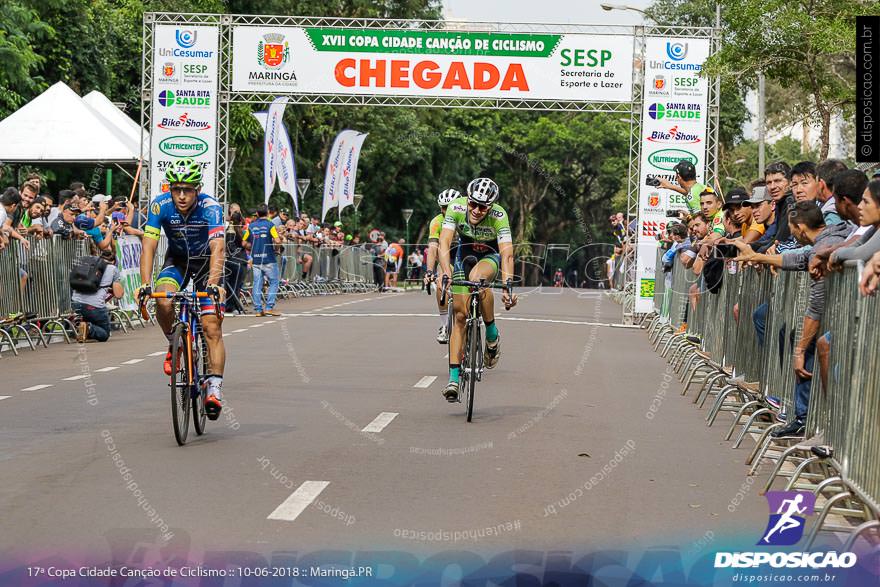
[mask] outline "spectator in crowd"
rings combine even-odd
[[[243,243],[244,226],[240,205],[236,203],[231,203],[228,210],[227,225],[225,234],[226,248],[226,270],[228,277],[226,282],[229,289],[227,293],[226,307],[229,312],[236,312],[241,315],[247,313],[241,301],[241,293],[248,261],[247,252]]]
[[[694,165],[690,160],[682,159],[674,166],[673,170],[676,175],[676,184],[671,183],[665,179],[660,179],[660,188],[671,190],[687,196],[687,207],[691,213],[695,213],[701,210],[701,202],[702,194],[706,191],[707,186],[696,181],[696,169]]]
[[[279,282],[278,264],[274,247],[282,242],[273,222],[268,219],[268,209],[264,204],[257,207],[257,220],[249,224],[243,236],[243,244],[250,249],[253,266],[253,293],[254,307],[257,316],[278,316],[274,309]],[[263,300],[263,284],[264,278],[268,279],[268,290],[264,307]]]
[[[709,220],[703,213],[698,213],[688,218],[688,226],[689,242],[685,243],[680,249],[679,260],[687,268],[691,268],[697,259],[701,241],[707,236],[709,227]]]
[[[423,256],[417,247],[414,247],[408,258],[408,267],[409,265],[408,279],[420,279],[423,261]]]
[[[748,201],[749,196],[744,188],[736,187],[729,191],[721,210],[731,213],[733,222],[737,225],[737,232],[744,236],[750,228],[753,223],[751,208],[743,205]]]
[[[803,321],[801,336],[795,344],[793,366],[796,383],[795,398],[795,413],[788,425],[772,433],[773,437],[794,436],[803,434],[809,403],[817,335],[825,304],[824,278],[815,278],[811,280],[808,306]],[[842,223],[826,227],[821,210],[811,201],[800,201],[793,206],[789,216],[790,231],[800,243],[818,248],[845,241],[851,229]],[[741,252],[736,260],[770,265],[785,270],[806,271],[813,252],[811,248],[780,254],[756,254],[747,244],[734,241]],[[764,332],[759,331],[759,341],[763,344]],[[764,322],[761,330],[767,328]]]
[[[84,238],[86,234],[74,226],[75,219],[80,212],[78,208],[75,208],[69,201],[62,205],[61,212],[58,216],[52,223],[50,227],[51,232],[63,239]]]
[[[776,201],[772,199],[767,188],[762,186],[754,187],[751,197],[746,203],[751,209],[754,223],[759,224],[763,227],[763,233],[755,239],[747,240],[755,251],[761,253],[768,251],[775,244],[775,238],[781,224],[787,223],[787,219],[783,219],[777,214]],[[750,226],[749,237],[755,228]]]
[[[385,288],[397,287],[398,276],[400,265],[404,257],[404,239],[400,239],[399,243],[393,242],[386,247],[384,254],[386,263],[385,284]]]
[[[84,232],[87,237],[90,237],[97,248],[102,251],[111,250],[112,239],[105,237],[95,219],[85,213],[81,213],[74,219],[74,226],[78,229]]]
[[[78,342],[82,343],[92,340],[105,343],[109,338],[111,329],[109,311],[107,307],[107,301],[114,298],[121,298],[124,292],[115,263],[115,256],[111,248],[101,252],[101,258],[107,263],[100,281],[100,286],[96,292],[92,293],[72,292],[71,299],[73,309],[82,318],[78,326]]]
[[[268,204],[268,220],[272,222],[276,229],[278,232],[282,224],[282,221],[278,214],[278,207],[273,204]]]
[[[278,217],[282,225],[286,225],[286,223],[290,220],[289,213],[288,209],[280,209],[278,213]]]
[[[843,222],[843,218],[837,213],[835,201],[833,194],[833,181],[835,176],[839,173],[847,170],[846,164],[839,160],[835,159],[825,159],[816,165],[816,175],[819,188],[817,200],[820,204],[827,225]]]
[[[791,236],[788,220],[788,211],[795,201],[790,188],[791,168],[786,162],[777,162],[769,165],[765,168],[765,179],[767,191],[770,197],[776,203],[776,215],[780,220],[774,234],[777,242],[787,242]],[[773,245],[772,241],[768,248]]]
[[[796,164],[791,171],[791,179],[790,184],[795,202],[806,201],[817,202],[820,188],[817,178],[816,165],[812,162],[808,161],[804,161]]]

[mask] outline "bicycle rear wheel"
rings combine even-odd
[[[478,353],[482,352],[479,324],[479,318],[470,320],[468,331],[467,350],[468,362],[470,371],[466,389],[466,401],[467,421],[472,422],[476,383],[478,378],[478,371],[480,364],[480,360]]]
[[[207,416],[205,409],[206,389],[201,385],[201,381],[198,381],[192,394],[192,413],[194,428],[198,436],[205,434]],[[198,373],[194,375],[194,380],[204,378],[208,370],[208,359],[206,343],[203,333],[198,336],[197,342],[193,344],[193,356],[198,358]]]
[[[183,324],[178,324],[174,329],[172,335],[172,373],[170,379],[173,429],[177,443],[182,446],[186,443],[190,414],[190,403],[192,391],[190,383],[191,377],[189,359],[187,355],[188,335],[188,328]]]

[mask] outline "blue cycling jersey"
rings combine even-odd
[[[164,193],[155,197],[150,204],[148,218],[144,231],[146,237],[158,240],[161,232],[165,232],[168,243],[167,256],[182,258],[205,256],[210,254],[208,244],[210,240],[224,237],[224,229],[222,207],[214,198],[204,193],[200,193],[194,206],[188,215],[183,215],[177,210],[170,193]]]

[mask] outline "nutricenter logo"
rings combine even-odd
[[[668,171],[672,171],[677,163],[684,159],[689,161],[696,166],[699,160],[696,155],[688,151],[680,149],[663,149],[652,153],[648,157],[648,162],[657,169]]]
[[[172,157],[193,157],[204,154],[208,149],[208,144],[203,140],[190,136],[180,135],[165,138],[159,143],[158,147],[161,152]]]

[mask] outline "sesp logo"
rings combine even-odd
[[[192,48],[195,44],[197,39],[197,31],[194,29],[177,29],[175,32],[175,40],[180,47],[186,49]]]
[[[681,61],[686,58],[688,51],[688,43],[672,42],[666,42],[666,53],[669,58],[674,61]]]
[[[762,537],[756,545],[788,546],[796,544],[802,537],[805,525],[805,516],[814,514],[815,496],[812,492],[794,491],[770,491],[765,494],[767,499],[770,511],[769,521]]]

